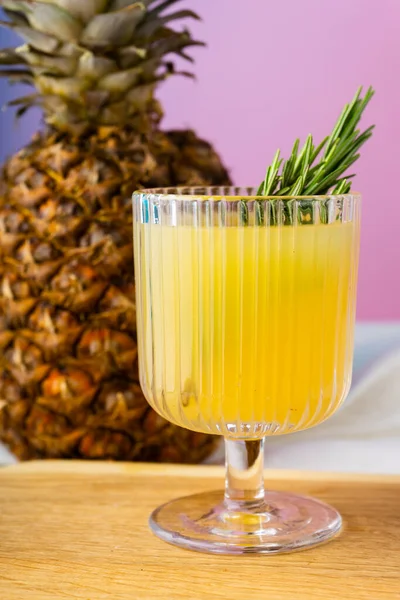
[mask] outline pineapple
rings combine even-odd
[[[138,380],[131,223],[131,192],[142,186],[154,187],[183,184],[229,184],[229,176],[212,147],[190,131],[161,131],[159,125],[162,114],[154,93],[159,82],[178,72],[170,56],[175,54],[190,61],[186,48],[200,44],[185,30],[179,32],[169,26],[175,20],[198,17],[190,10],[169,11],[178,0],[41,0],[0,0],[9,21],[4,24],[24,38],[24,46],[0,52],[1,74],[13,81],[34,85],[35,92],[12,102],[19,116],[33,105],[43,109],[46,128],[4,165],[0,181],[0,437],[19,458],[68,457],[195,462],[204,459],[214,446],[214,438],[181,429],[166,422],[146,404]]]

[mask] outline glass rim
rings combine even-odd
[[[267,201],[291,200],[320,202],[325,200],[336,199],[356,200],[361,201],[361,193],[356,191],[343,194],[330,194],[320,195],[316,194],[287,196],[262,196],[254,194],[224,194],[222,193],[198,194],[194,191],[197,188],[205,188],[209,187],[215,190],[220,188],[221,193],[224,189],[232,191],[236,190],[251,190],[252,186],[203,186],[200,185],[196,186],[171,186],[163,188],[146,188],[133,191],[132,197],[144,194],[147,195],[154,195],[168,199],[195,201],[205,201],[215,199],[221,199],[230,202],[240,202],[244,200]]]

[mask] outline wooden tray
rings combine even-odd
[[[265,474],[270,487],[308,493],[331,503],[341,511],[345,521],[345,530],[337,540],[314,549],[288,555],[227,557],[190,552],[165,544],[152,535],[147,526],[148,515],[155,506],[178,495],[220,488],[223,482],[223,470],[219,467],[193,467],[113,463],[42,461],[0,469],[0,599],[5,600],[201,600],[215,599],[228,600],[348,600],[400,598],[400,477],[359,476],[270,471]]]

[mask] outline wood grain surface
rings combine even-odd
[[[223,470],[219,467],[191,467],[114,463],[42,461],[0,469],[0,600],[206,600],[210,599],[231,600],[377,600],[400,599],[400,477],[361,476],[267,471],[266,476],[270,488],[306,493],[331,503],[340,510],[345,522],[345,530],[337,540],[313,549],[288,555],[230,557],[202,554],[179,549],[164,543],[151,534],[147,524],[148,514],[159,504],[178,495],[221,488],[223,481]]]

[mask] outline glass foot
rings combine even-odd
[[[329,540],[339,533],[342,523],[340,514],[332,507],[312,498],[292,494],[271,491],[266,493],[263,501],[243,503],[225,500],[222,492],[211,492],[188,496],[171,501],[156,509],[150,517],[150,527],[157,536],[169,543],[196,551],[224,554],[238,554],[251,553],[270,554],[287,552],[309,548]]]

